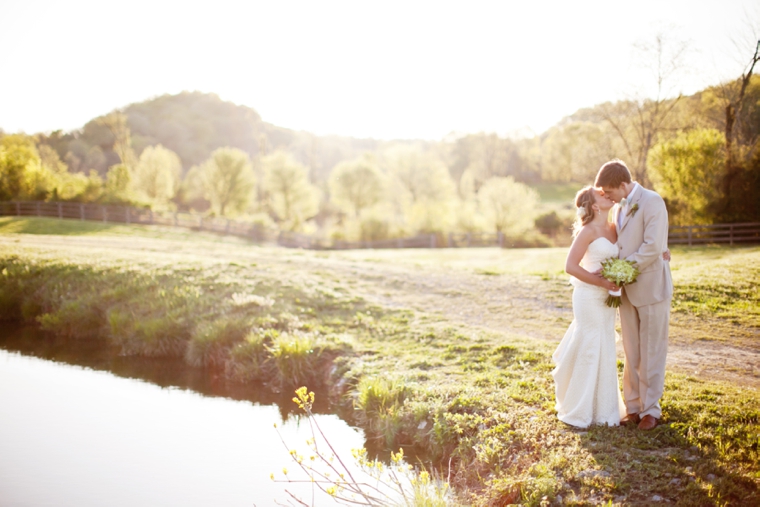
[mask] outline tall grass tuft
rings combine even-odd
[[[293,386],[304,383],[321,383],[322,379],[319,378],[319,352],[314,352],[317,350],[314,336],[310,334],[298,334],[285,332],[276,335],[268,349],[273,359],[281,384],[285,386]]]
[[[246,319],[238,317],[224,317],[200,326],[196,329],[188,343],[185,355],[185,361],[192,366],[223,366],[228,358],[230,349],[236,344],[244,341],[249,331],[249,324]]]
[[[382,439],[389,446],[394,444],[400,435],[403,424],[401,408],[408,393],[408,389],[402,380],[379,377],[362,377],[357,387],[357,393],[354,406],[357,411],[357,415],[364,425],[368,427],[372,436],[377,439]]]
[[[230,359],[225,366],[225,374],[229,379],[240,382],[260,381],[269,377],[272,372],[272,361],[268,349],[274,335],[279,333],[275,330],[257,330],[247,334],[241,342],[233,346],[229,354]]]
[[[188,324],[177,318],[170,315],[147,316],[136,316],[122,308],[113,308],[108,312],[109,334],[113,342],[120,347],[123,353],[129,355],[182,357],[187,347],[187,342],[190,331]]]

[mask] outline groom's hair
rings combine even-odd
[[[596,177],[594,186],[599,188],[604,187],[618,188],[622,183],[631,183],[632,180],[630,171],[624,162],[618,159],[614,159],[602,165]]]

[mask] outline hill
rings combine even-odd
[[[183,92],[175,95],[164,95],[129,105],[122,110],[126,114],[134,148],[138,156],[146,146],[161,144],[178,154],[185,170],[205,160],[214,149],[224,146],[239,148],[253,157],[280,149],[290,153],[312,170],[312,179],[324,180],[332,167],[340,161],[356,157],[367,151],[375,151],[384,141],[337,136],[319,136],[266,123],[253,108],[222,100],[215,94],[196,92]],[[53,146],[72,171],[88,171],[93,169],[104,175],[108,167],[119,161],[113,150],[113,137],[107,129],[99,123],[102,116],[91,120],[81,129],[66,133],[57,131],[45,137],[44,142]]]

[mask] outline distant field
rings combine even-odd
[[[211,233],[175,227],[142,225],[130,225],[66,219],[61,220],[52,218],[24,217],[0,217],[0,234],[22,234],[76,236],[138,236],[148,238],[157,238],[183,240],[200,240],[244,243],[248,243],[246,240],[232,236],[223,236]]]
[[[529,186],[538,191],[542,203],[561,204],[565,204],[572,205],[575,195],[584,185],[577,183],[537,183]]]

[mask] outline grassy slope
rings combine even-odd
[[[631,428],[593,428],[586,432],[574,431],[554,419],[550,355],[554,345],[525,336],[467,327],[419,312],[373,305],[357,295],[349,272],[359,276],[366,265],[385,265],[412,270],[419,266],[508,275],[550,285],[560,276],[565,250],[499,251],[495,250],[308,252],[249,246],[235,239],[188,235],[167,230],[109,226],[35,219],[0,219],[1,311],[4,317],[22,315],[60,333],[78,334],[84,330],[113,340],[130,353],[182,355],[189,362],[223,370],[232,379],[276,378],[279,387],[325,382],[317,395],[332,396],[355,409],[349,414],[373,436],[393,447],[409,445],[444,462],[454,456],[455,486],[475,504],[500,505],[506,502],[540,503],[542,498],[558,503],[650,502],[654,494],[684,505],[758,502],[758,424],[760,401],[757,390],[668,373],[664,404],[664,425],[646,434]],[[733,326],[756,333],[760,249],[707,248],[675,251],[673,265],[677,285],[676,316]],[[55,237],[36,242],[14,232],[59,233],[63,224],[69,233],[95,235],[90,243],[71,243]]]

